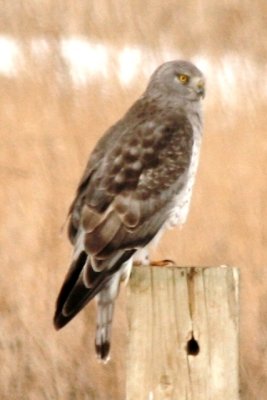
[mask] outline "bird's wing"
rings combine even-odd
[[[100,291],[110,278],[120,267],[138,248],[143,247],[151,241],[167,219],[175,195],[184,184],[190,161],[193,141],[191,125],[183,115],[164,114],[159,110],[154,110],[151,104],[142,102],[136,104],[121,121],[111,129],[98,145],[92,155],[71,209],[69,234],[72,241],[79,250],[63,285],[58,299],[55,320],[56,327],[64,326],[86,303]]]

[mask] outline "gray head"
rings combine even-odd
[[[152,95],[160,96],[161,95],[173,98],[181,97],[191,101],[198,101],[200,97],[204,97],[205,91],[205,78],[200,70],[190,62],[186,61],[175,61],[167,62],[158,67],[151,77],[146,92]]]

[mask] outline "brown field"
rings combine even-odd
[[[188,222],[183,229],[170,232],[160,244],[155,257],[174,258],[178,265],[214,265],[226,264],[241,267],[241,358],[240,367],[242,400],[263,400],[267,398],[267,203],[267,131],[267,82],[266,77],[267,45],[267,2],[262,0],[252,3],[246,0],[214,2],[207,0],[181,2],[172,0],[163,5],[159,0],[101,1],[25,1],[0,1],[0,35],[8,35],[19,42],[24,61],[17,65],[19,73],[10,76],[0,75],[0,178],[1,186],[0,241],[1,247],[0,312],[0,399],[124,400],[124,384],[125,348],[127,328],[125,313],[125,290],[121,293],[116,313],[111,362],[104,366],[97,363],[94,354],[94,305],[90,306],[62,331],[55,332],[52,325],[55,299],[69,262],[71,250],[61,229],[70,203],[87,158],[97,139],[111,123],[115,122],[144,89],[150,67],[166,60],[166,52],[170,49],[185,58],[207,59],[212,67],[206,68],[208,91],[205,107],[205,134],[199,171]],[[75,34],[111,46],[111,62],[106,79],[98,77],[79,87],[73,84],[67,64],[60,54],[59,39]],[[116,74],[116,51],[127,45],[146,47],[151,50],[151,59],[142,53],[147,64],[138,71],[137,78],[130,86],[122,86]],[[43,37],[50,45],[45,57],[33,55],[30,49],[30,40]],[[225,65],[225,59],[232,68],[230,74]]]

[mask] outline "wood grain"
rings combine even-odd
[[[239,282],[239,274],[237,268],[221,267],[208,268],[150,267],[135,267],[130,282],[128,293],[128,309],[129,331],[127,366],[126,399],[131,400],[220,400],[228,399],[235,400],[239,399],[238,358]]]

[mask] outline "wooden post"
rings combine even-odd
[[[237,268],[223,267],[210,268],[148,267],[135,267],[130,282],[128,292],[128,308],[129,330],[127,365],[126,400],[239,400],[238,359],[239,282],[239,274]]]

